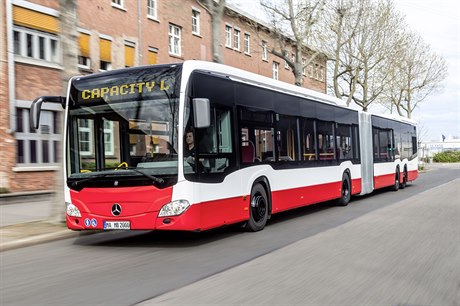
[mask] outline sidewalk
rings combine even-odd
[[[43,192],[30,192],[1,195],[0,200],[0,252],[22,247],[46,242],[50,241],[78,236],[80,233],[68,230],[64,223],[58,224],[49,221],[50,210],[53,199],[53,192],[49,191]]]

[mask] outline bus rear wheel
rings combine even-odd
[[[346,206],[349,204],[351,197],[351,184],[350,179],[348,173],[344,173],[342,179],[341,193],[341,197],[337,200],[337,204],[340,206]]]
[[[400,184],[400,189],[404,189],[407,185],[407,170],[405,167],[403,174],[402,182]]]
[[[268,212],[269,206],[267,194],[265,189],[262,185],[258,184],[252,188],[250,201],[250,215],[249,219],[246,224],[245,229],[248,231],[254,232],[262,230],[265,226],[268,218]]]

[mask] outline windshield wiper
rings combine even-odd
[[[161,184],[165,183],[163,182],[165,181],[161,178],[156,177],[146,173],[136,168],[130,168],[132,167],[128,168],[125,170],[130,170],[140,174],[148,178],[154,182]]]
[[[72,182],[71,185],[73,187],[79,187],[78,185],[82,183],[84,183],[93,180],[97,178],[102,178],[107,176],[112,173],[106,173],[102,174],[96,175],[86,178],[83,178]]]

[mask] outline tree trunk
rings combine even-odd
[[[217,2],[213,0],[206,0],[205,6],[210,14],[211,18],[211,46],[212,58],[213,62],[223,63],[222,53],[221,48],[222,50],[221,41],[221,28],[223,13],[225,8],[226,0],[221,0]]]
[[[73,0],[60,0],[60,38],[62,49],[62,64],[63,68],[62,75],[62,95],[67,96],[68,83],[71,77],[78,74],[78,59],[77,30],[76,2]],[[58,150],[57,155],[57,161],[60,166],[55,176],[55,196],[53,200],[50,215],[50,221],[54,223],[61,223],[65,221],[64,177],[63,166],[63,150]],[[64,110],[60,116],[61,140],[61,144],[64,144],[65,129],[64,124]]]

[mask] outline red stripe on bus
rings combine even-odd
[[[391,173],[389,174],[377,176],[374,176],[374,189],[377,189],[391,186],[395,184],[395,173]]]
[[[408,171],[408,181],[412,181],[418,178],[419,172],[418,174],[418,170],[411,170],[413,171]]]

